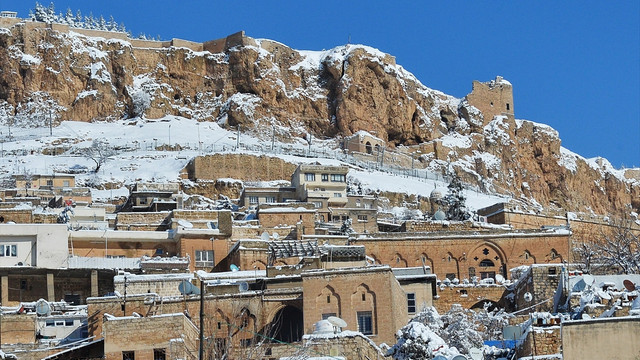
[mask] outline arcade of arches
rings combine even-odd
[[[364,245],[368,256],[374,259],[376,263],[387,264],[392,267],[405,267],[428,266],[441,279],[447,278],[470,279],[476,276],[481,279],[489,277],[494,278],[498,273],[507,279],[509,269],[523,265],[554,263],[560,263],[567,259],[569,244],[569,234],[565,232],[551,233],[541,232],[513,233],[473,234],[443,237],[408,238],[399,236],[394,238],[357,238],[350,241],[351,245]]]

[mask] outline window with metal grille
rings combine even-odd
[[[361,312],[357,312],[358,330],[358,331],[362,333],[362,334],[369,335],[373,334],[372,313],[371,311],[365,311]]]
[[[412,314],[416,312],[416,304],[415,293],[407,293],[407,299],[408,313]]]

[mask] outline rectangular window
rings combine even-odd
[[[64,180],[63,183],[63,187],[69,187],[70,185],[70,184],[69,180]]]
[[[0,245],[0,256],[11,257],[16,257],[17,255],[17,245]]]
[[[122,351],[122,359],[125,360],[135,360],[135,352],[133,351]]]
[[[315,208],[322,208],[322,202],[316,202],[314,201],[313,203]]]
[[[53,180],[47,180],[46,183],[47,186],[53,186]]]
[[[407,293],[407,299],[408,313],[410,314],[414,314],[416,311],[416,304],[415,293]]]
[[[324,313],[326,314],[322,314],[322,320],[327,320],[328,318],[333,316],[334,318],[336,315],[336,313]]]
[[[359,222],[367,222],[368,220],[368,216],[366,215],[358,215],[358,217],[357,217]]]
[[[65,321],[63,320],[56,320],[55,322],[55,326],[57,327],[61,327],[65,326]]]
[[[256,196],[249,196],[249,204],[258,204],[258,197]]]
[[[334,197],[336,198],[340,198],[342,197],[342,193],[334,193]]]
[[[46,320],[45,326],[48,327],[54,327],[55,325],[55,324],[54,320]]]
[[[345,182],[346,180],[346,179],[345,175],[341,174],[331,174],[331,181],[334,182]]]
[[[357,312],[358,330],[360,332],[365,335],[369,335],[373,334],[372,317],[372,312],[370,311],[366,311],[362,312]]]
[[[315,173],[305,173],[305,181],[315,181]]]
[[[326,182],[330,181],[329,180],[329,175],[327,174],[322,174],[321,177],[321,181]]]
[[[154,349],[154,355],[153,359],[156,360],[166,360],[166,351],[164,348],[160,348],[158,349]]]
[[[74,325],[74,320],[72,319],[65,319],[65,323],[64,326],[71,327]]]
[[[265,202],[268,203],[274,203],[276,202],[276,198],[273,196],[269,196],[265,197]]]
[[[214,254],[213,250],[195,250],[195,266],[198,267],[210,267],[214,266]]]

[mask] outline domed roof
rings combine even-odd
[[[444,196],[443,191],[438,188],[434,188],[434,189],[430,194],[430,199],[442,199]]]

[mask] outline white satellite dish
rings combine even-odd
[[[35,310],[37,315],[42,316],[47,316],[51,314],[51,307],[47,301],[43,299],[39,299],[36,303]]]
[[[249,290],[249,284],[246,282],[242,282],[238,283],[238,288],[240,292],[245,292]]]
[[[500,284],[504,282],[505,280],[505,278],[500,274],[496,274],[495,277],[496,283]]]
[[[581,317],[582,317],[583,320],[587,320],[591,319],[591,316],[585,313],[583,313]]]
[[[230,269],[232,272],[236,272],[240,270],[238,266],[234,264],[232,264],[230,265]]]
[[[526,292],[523,296],[523,297],[526,302],[528,302],[532,301],[533,297],[531,293],[530,292]]]
[[[342,319],[338,317],[334,316],[329,316],[327,319],[332,325],[338,328],[343,328],[347,326],[347,323]]]
[[[270,240],[270,236],[268,232],[266,231],[264,231],[261,235],[261,240],[265,241],[269,241]]]
[[[595,281],[595,279],[592,275],[586,274],[583,277],[583,279],[585,283],[587,289],[592,287]]]
[[[446,220],[446,214],[440,209],[436,211],[433,217],[436,220],[441,221]]]
[[[274,240],[278,240],[279,238],[279,234],[274,232],[272,236]]]
[[[612,299],[611,295],[606,292],[602,290],[598,289],[597,292],[598,297],[603,300],[610,300]]]
[[[469,356],[470,356],[472,360],[483,360],[484,358],[483,352],[482,349],[481,349],[473,347],[469,349]]]
[[[193,228],[193,224],[192,223],[188,221],[183,219],[179,219],[177,222],[178,224],[184,228]]]

